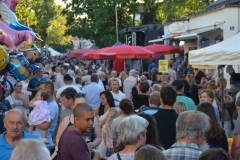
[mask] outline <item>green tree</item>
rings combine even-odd
[[[70,33],[74,36],[82,37],[93,40],[96,44],[96,45],[100,47],[104,47],[113,45],[116,41],[116,30],[115,25],[116,27],[115,6],[118,4],[117,10],[118,14],[118,25],[119,29],[124,28],[133,24],[134,20],[134,16],[137,10],[139,4],[134,1],[130,0],[124,0],[126,1],[118,0],[107,1],[103,0],[73,0],[72,3],[67,3],[68,0],[62,0],[68,4],[66,5],[66,9],[62,12],[67,16],[67,24],[70,25],[68,33]],[[124,42],[124,36],[122,35],[120,37]]]
[[[202,11],[206,6],[206,3],[202,1],[196,0],[165,0],[161,2],[161,4],[159,8],[159,14],[162,21],[162,23],[164,23],[168,21],[172,21],[177,20]]]
[[[50,24],[51,25],[47,28],[47,32],[46,30],[48,37],[47,35],[46,43],[51,46],[52,45],[61,45],[63,46],[71,44],[72,35],[65,35],[65,33],[67,29],[66,23],[66,19],[65,17],[60,15],[60,16],[57,17],[49,22]]]

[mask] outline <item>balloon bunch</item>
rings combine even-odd
[[[36,63],[41,62],[43,58],[42,57],[41,53],[37,47],[33,45],[33,44],[36,39],[36,34],[29,28],[19,23],[16,16],[14,12],[19,0],[0,0],[0,59],[0,100],[10,95],[16,88],[17,83],[17,79],[20,80],[26,80],[32,73],[36,73],[37,69]],[[9,56],[11,52],[15,54],[10,56]]]
[[[6,4],[7,4],[14,9],[15,9],[17,2],[16,0],[7,0],[3,1],[0,1],[0,42],[1,42],[5,45],[11,50],[17,53],[18,53],[18,50],[24,51],[31,47],[33,43],[36,39],[37,37],[35,33],[29,28],[19,23],[15,14]]]

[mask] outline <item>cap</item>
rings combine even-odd
[[[183,88],[184,86],[184,82],[183,84],[182,80],[174,80],[172,84],[173,87],[177,90],[179,90]]]
[[[134,69],[132,69],[131,68],[130,73],[138,73],[138,71]]]

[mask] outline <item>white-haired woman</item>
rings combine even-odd
[[[146,140],[146,135],[148,124],[149,124],[147,120],[141,117],[136,115],[133,115],[126,118],[121,122],[120,127],[120,132],[121,140],[124,146],[124,149],[121,151],[114,154],[110,157],[109,156],[108,160],[120,160],[118,159],[127,160],[134,160],[134,153],[136,149],[140,146],[145,144]]]

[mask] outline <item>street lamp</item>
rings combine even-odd
[[[118,5],[116,3],[115,7],[115,11],[116,23],[116,39],[118,43],[118,22],[117,13],[117,9]]]

